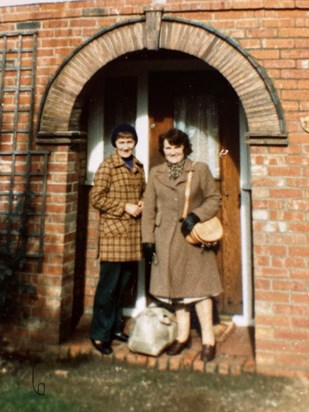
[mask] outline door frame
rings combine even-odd
[[[249,147],[245,140],[246,138],[247,126],[245,113],[241,106],[239,113],[239,117],[240,171],[240,180],[241,202],[240,211],[241,262],[242,298],[243,302],[241,315],[233,315],[232,319],[235,324],[239,326],[250,326],[254,324],[253,311],[252,241],[251,226],[251,187],[250,168]],[[159,61],[138,63],[133,61],[131,65],[126,64],[126,71],[124,74],[121,68],[117,69],[113,68],[112,76],[136,75],[138,80],[137,87],[137,113],[135,126],[137,131],[138,136],[145,137],[139,139],[135,151],[136,156],[144,164],[146,179],[148,179],[149,167],[149,130],[151,126],[149,122],[148,111],[148,71],[162,71],[162,63]],[[90,113],[90,121],[88,127],[88,161],[95,158],[98,165],[103,159],[102,140],[102,127],[98,123],[102,122],[104,111],[103,103]],[[143,259],[139,264],[139,272],[137,284],[137,296],[136,303],[134,308],[124,308],[124,316],[135,317],[147,306],[147,298],[145,292],[145,265]],[[205,70],[205,62],[193,61],[178,61],[171,60],[170,62],[164,61],[164,71],[184,71]],[[93,174],[93,167],[92,171],[88,173],[87,184],[92,185]],[[100,93],[103,100],[104,91],[96,91]]]
[[[235,324],[239,326],[254,326],[254,317],[253,286],[253,280],[252,231],[252,214],[251,191],[251,167],[249,146],[246,142],[247,124],[245,113],[241,103],[239,106],[239,136],[240,158],[240,225],[241,247],[242,286],[242,297],[243,305],[242,315],[235,315],[231,318]]]

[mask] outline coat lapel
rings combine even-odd
[[[168,174],[168,167],[165,161],[164,163],[160,164],[157,169],[156,172],[156,177],[160,183],[167,187],[174,188],[175,186],[175,182],[169,179]]]
[[[188,173],[191,171],[194,171],[194,164],[190,159],[186,159],[185,166],[184,165],[184,170],[181,176],[175,181],[176,185],[180,184],[187,181],[188,177]]]
[[[125,167],[125,163],[124,161],[119,155],[116,150],[115,151],[112,155],[112,157],[113,163],[115,168],[124,167]],[[143,165],[134,155],[133,159],[134,159],[133,169],[132,167],[132,172],[136,174],[137,173],[142,169],[143,171]]]

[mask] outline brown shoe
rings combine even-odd
[[[183,350],[191,346],[191,340],[190,338],[184,342],[180,342],[176,340],[168,349],[166,352],[168,355],[173,356],[180,354]]]
[[[202,345],[201,357],[200,357],[202,361],[206,362],[210,361],[214,359],[216,350],[215,349],[215,344],[214,346],[205,344],[206,345]]]

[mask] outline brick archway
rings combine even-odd
[[[280,102],[271,81],[263,70],[248,53],[243,50],[236,42],[213,29],[195,22],[163,17],[161,12],[148,11],[145,18],[118,24],[108,29],[104,29],[78,48],[60,68],[51,82],[43,100],[40,113],[37,139],[38,143],[53,139],[74,138],[80,134],[78,117],[77,99],[88,80],[100,69],[111,61],[124,54],[144,49],[149,49],[153,50],[164,49],[184,52],[199,58],[220,72],[233,87],[243,105],[248,120],[248,140],[254,144],[286,144],[287,138],[283,113]]]

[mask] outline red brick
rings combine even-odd
[[[287,293],[282,292],[266,291],[257,291],[256,294],[256,300],[266,301],[275,302],[273,303],[284,302],[289,302],[289,294]]]
[[[149,356],[147,362],[147,366],[151,368],[156,368],[157,366],[157,359],[158,358],[154,357]]]
[[[309,304],[309,294],[307,293],[292,293],[291,296],[291,302],[293,303],[297,303],[305,305],[305,304]]]
[[[286,339],[287,341],[291,340],[302,341],[308,342],[309,338],[309,333],[308,331],[290,330],[285,330],[287,329],[280,330],[280,329],[275,331],[275,338],[278,339]]]
[[[171,357],[170,356],[169,363],[169,369],[172,370],[176,370],[180,369],[180,365],[182,364],[182,357],[179,355]]]
[[[275,326],[279,328],[282,327],[288,327],[290,323],[290,319],[288,317],[272,316],[267,316],[257,315],[256,318],[256,322],[260,325]]]
[[[254,373],[256,369],[256,364],[254,360],[252,359],[250,359],[246,361],[243,367],[242,371],[245,373]]]
[[[218,373],[221,375],[229,375],[230,371],[230,364],[229,359],[224,359],[226,360],[222,360],[218,366]],[[207,367],[206,365],[206,369],[207,371]]]
[[[297,328],[304,328],[309,329],[309,318],[292,318],[291,321],[291,325],[296,327]],[[309,351],[309,348],[308,349]]]
[[[192,367],[194,371],[203,372],[205,371],[205,367],[207,372],[212,373],[216,372],[217,366],[216,364],[211,364],[211,362],[207,362],[205,366],[205,364],[198,356],[194,361]]]
[[[309,309],[304,306],[296,305],[279,304],[275,304],[274,303],[273,308],[274,313],[292,315],[300,316],[305,315],[309,313],[308,311]],[[293,319],[292,317],[292,321],[293,323]]]
[[[161,370],[167,370],[168,368],[168,366],[169,360],[167,355],[161,355],[158,359],[158,369]]]

